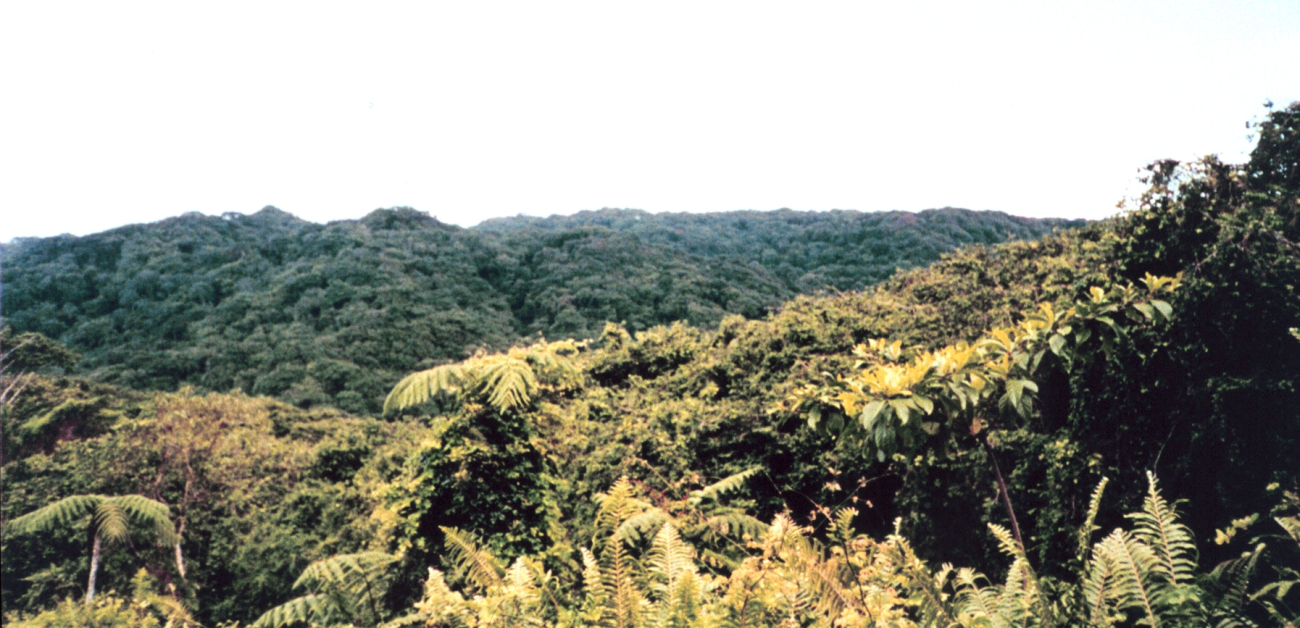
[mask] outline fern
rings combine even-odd
[[[398,559],[392,555],[376,552],[365,552],[353,554],[338,555],[312,562],[294,583],[294,589],[305,589],[310,592],[271,609],[254,622],[254,627],[276,627],[300,623],[326,624],[342,620],[354,620],[359,617],[369,617],[374,623],[383,619],[384,611],[381,602],[387,587],[386,569]]]
[[[1155,596],[1160,583],[1155,573],[1159,560],[1150,548],[1122,530],[1117,529],[1096,547],[1103,560],[1108,561],[1110,571],[1114,577],[1112,589],[1117,608],[1121,610],[1139,609],[1142,619],[1137,623],[1157,628],[1162,624],[1157,618]]]
[[[425,403],[441,394],[458,394],[462,383],[466,375],[466,367],[462,364],[449,364],[414,373],[405,377],[396,384],[385,400],[383,408],[384,413]]]
[[[488,403],[500,411],[522,408],[529,404],[538,387],[538,381],[528,361],[507,357],[493,356],[482,363],[475,391],[487,398]]]
[[[1102,496],[1105,489],[1109,482],[1109,478],[1103,477],[1091,496],[1085,520],[1078,533],[1079,538],[1078,557],[1081,562],[1086,561],[1092,545],[1091,539],[1094,532],[1099,529],[1095,524],[1095,520],[1098,513]]]
[[[1211,616],[1220,628],[1229,628],[1233,626],[1250,626],[1255,625],[1244,617],[1242,612],[1248,599],[1248,587],[1259,560],[1263,554],[1266,546],[1261,543],[1256,545],[1255,549],[1234,560],[1226,561],[1216,566],[1206,578],[1210,584],[1221,590],[1217,602],[1211,610]]]
[[[1190,529],[1178,522],[1174,510],[1159,494],[1156,477],[1148,471],[1148,493],[1144,500],[1143,511],[1126,516],[1136,522],[1133,534],[1151,548],[1158,558],[1158,570],[1172,585],[1189,584],[1194,577],[1196,566],[1196,551],[1194,539]]]
[[[643,546],[646,541],[652,539],[662,529],[663,525],[672,518],[660,508],[650,508],[640,513],[629,517],[616,528],[615,536],[634,546]]]
[[[481,547],[479,541],[471,534],[451,527],[440,527],[444,535],[444,542],[450,561],[454,564],[457,576],[464,579],[482,590],[488,590],[502,585],[504,571],[499,560],[489,551]]]
[[[692,492],[689,501],[692,506],[697,506],[707,500],[716,500],[722,496],[740,489],[746,481],[760,471],[761,467],[756,466],[729,476],[699,490]]]
[[[573,340],[553,343],[541,342],[526,348],[515,348],[504,354],[476,356],[460,363],[443,365],[408,375],[396,384],[385,400],[383,412],[388,412],[418,405],[444,394],[456,397],[461,401],[485,402],[500,411],[516,410],[528,406],[543,384],[537,373],[542,373],[547,382],[564,386],[573,385],[581,381],[581,372],[567,356],[578,351],[581,345]]]
[[[1089,565],[1082,585],[1083,611],[1089,626],[1108,627],[1113,623],[1110,613],[1110,602],[1115,595],[1113,591],[1115,575],[1111,567],[1112,561],[1102,556],[1100,552],[1095,552]]]

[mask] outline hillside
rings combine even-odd
[[[512,218],[462,230],[410,209],[378,210],[359,220],[317,225],[269,207],[251,215],[186,215],[152,224],[133,225],[90,236],[18,240],[3,249],[4,321],[18,332],[37,331],[82,353],[81,371],[113,384],[144,390],[173,390],[182,385],[277,396],[303,407],[328,403],[355,412],[373,412],[399,375],[423,365],[463,359],[479,348],[499,349],[528,336],[591,338],[610,320],[634,331],[680,320],[695,326],[713,326],[730,313],[757,319],[795,295],[825,290],[857,290],[885,279],[897,269],[924,265],[959,246],[1031,238],[1080,222],[1017,218],[998,213],[948,209],[919,212],[736,212],[700,215],[658,215],[629,210],[605,210],[544,219]]]
[[[371,415],[238,393],[144,392],[66,374],[78,356],[35,332],[0,331],[8,352],[0,385],[2,588],[6,626],[348,626],[629,626],[893,626],[897,628],[1003,626],[1295,626],[1300,617],[1300,107],[1271,112],[1248,163],[1156,161],[1144,170],[1147,188],[1120,217],[1032,240],[965,247],[860,291],[797,296],[759,319],[730,314],[710,328],[677,323],[636,330],[608,323],[592,342],[534,340],[403,375],[382,412]],[[387,212],[382,219],[434,225],[415,212]],[[636,225],[585,226],[625,234]],[[101,593],[90,601],[87,575]]]

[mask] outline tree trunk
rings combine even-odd
[[[185,567],[180,542],[178,541],[175,545],[175,561],[179,574],[182,579],[186,579]]]
[[[96,532],[93,543],[92,556],[87,594],[85,602],[89,606],[93,599],[95,592],[95,585],[101,550],[101,536]]]
[[[998,482],[1002,501],[1010,519],[1011,527],[1014,538],[1016,542],[1020,547],[1021,551],[1025,551],[1025,546],[1022,539],[1020,530],[1016,516],[1010,500],[1007,487],[996,458],[986,438],[981,437],[980,441],[986,454],[992,463]]]

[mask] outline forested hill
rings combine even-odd
[[[706,214],[653,214],[632,210],[604,210],[565,217],[499,219],[465,230],[408,208],[378,210],[361,219],[315,224],[270,207],[250,215],[231,213],[218,217],[189,214],[155,223],[128,226],[89,236],[18,240],[3,247],[4,323],[19,332],[36,330],[84,354],[79,368],[108,382],[139,389],[173,389],[182,384],[279,396],[300,405],[331,404],[352,411],[374,411],[394,380],[417,367],[466,357],[478,348],[501,348],[525,336],[591,338],[609,321],[620,321],[633,331],[680,320],[699,326],[713,325],[729,312],[756,318],[795,295],[822,290],[854,290],[881,281],[898,269],[923,265],[960,246],[1033,238],[1083,221],[1039,220],[950,208],[912,213],[753,211]]]

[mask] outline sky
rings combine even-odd
[[[1266,99],[1282,105],[1300,98],[1300,0],[955,2],[790,1],[518,2],[9,2],[0,7],[0,238],[85,234],[194,211],[251,213],[269,204],[316,222],[362,217],[377,207],[410,206],[462,227],[496,216],[567,214],[606,206],[659,212],[794,209],[918,210],[947,206],[998,210],[1022,216],[1101,218],[1115,213],[1118,200],[1138,192],[1137,168],[1155,159],[1216,155],[1239,162],[1250,148],[1248,121],[1261,119]]]

